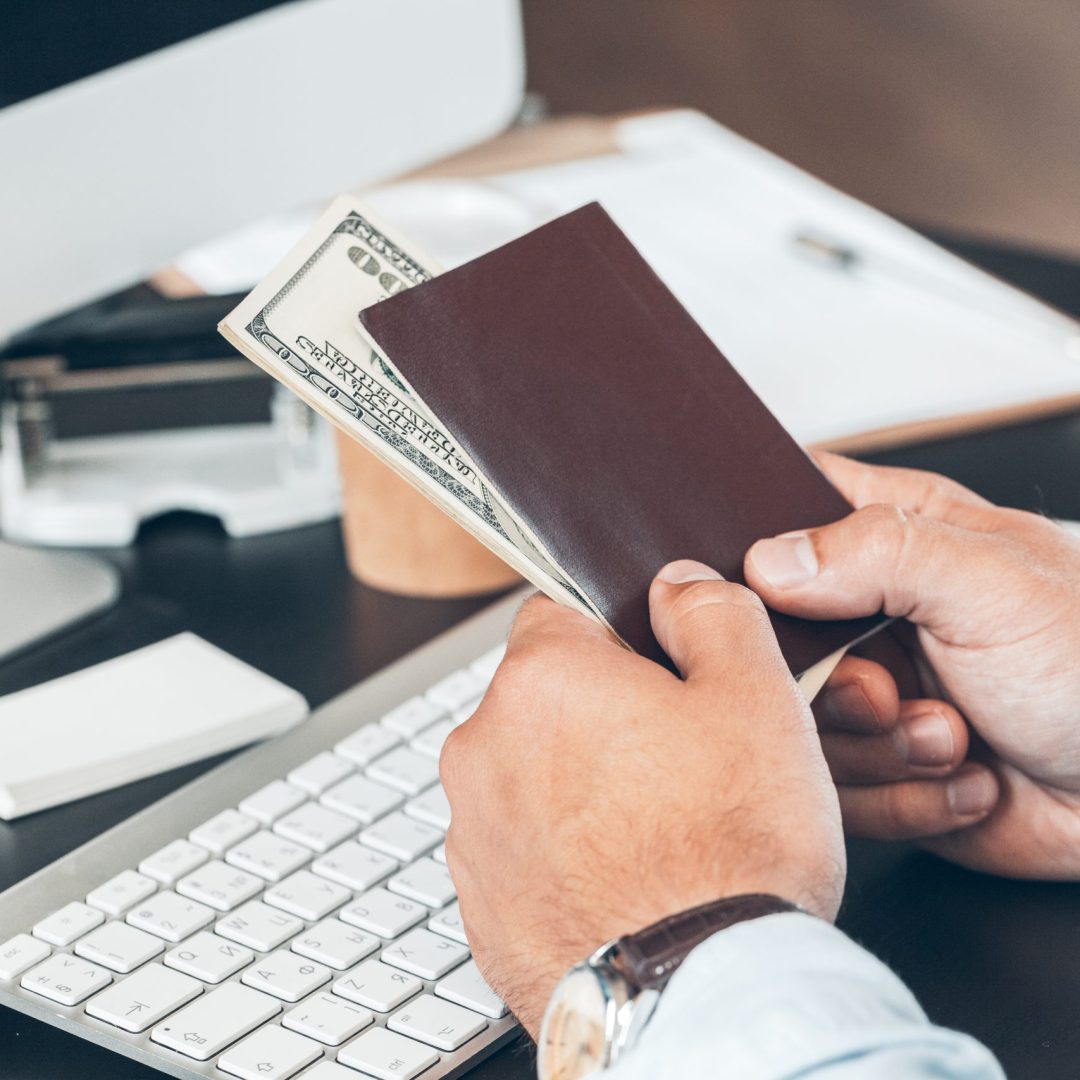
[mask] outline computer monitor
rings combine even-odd
[[[524,89],[523,41],[517,0],[198,0],[182,4],[8,0],[2,13],[6,47],[0,70],[0,237],[0,345],[20,329],[146,277],[191,246],[266,215],[382,180],[481,140],[507,125],[520,107]],[[32,559],[0,546],[0,653],[88,614],[114,594],[99,565]],[[69,603],[52,604],[48,619],[30,625],[19,605],[7,602],[17,581],[22,596],[56,594],[54,573],[64,573]]]
[[[517,0],[307,0],[263,5],[220,1],[173,5],[120,2],[39,4],[36,0],[8,0],[4,9],[5,68],[19,52],[35,61],[58,47],[91,55],[103,21],[144,28],[125,37],[119,47],[149,51],[0,108],[2,250],[0,254],[0,342],[21,327],[145,277],[185,249],[259,217],[392,176],[481,140],[508,124],[522,101],[524,72],[522,35]],[[155,32],[183,33],[183,23],[166,11],[191,8],[226,24],[155,49]],[[40,40],[20,46],[11,33],[21,8],[48,11]],[[229,23],[230,11],[266,9]],[[72,39],[89,43],[84,50],[71,49]],[[56,12],[69,12],[66,26]]]

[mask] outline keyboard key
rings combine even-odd
[[[398,810],[361,831],[358,839],[362,844],[406,863],[410,862],[429,851],[443,840],[443,831],[407,816]]]
[[[91,892],[86,898],[87,903],[114,917],[120,917],[135,904],[153,894],[159,885],[152,879],[133,870],[125,870]]]
[[[86,1006],[86,1012],[90,1015],[132,1033],[144,1031],[174,1011],[200,995],[204,988],[197,980],[154,963],[143,968],[130,977],[114,984],[91,999]]]
[[[266,995],[242,986],[235,982],[228,982],[202,996],[153,1029],[150,1036],[152,1040],[190,1058],[205,1062],[256,1027],[277,1015],[281,1008],[279,1003]]]
[[[303,922],[293,916],[258,901],[251,901],[216,923],[215,932],[221,936],[261,952],[268,952],[276,948],[303,929]]]
[[[367,724],[334,746],[336,753],[358,766],[363,767],[368,765],[377,758],[399,744],[402,740],[397,734],[377,724]]]
[[[374,1027],[358,1036],[338,1053],[338,1061],[380,1080],[410,1080],[439,1061],[438,1056],[428,1047],[381,1027]]]
[[[413,930],[388,946],[382,952],[380,960],[428,980],[437,980],[469,957],[469,948],[421,927]]]
[[[338,1046],[373,1022],[375,1017],[369,1010],[330,993],[319,992],[286,1014],[282,1019],[282,1025],[327,1045]]]
[[[458,903],[456,902],[432,916],[427,925],[429,929],[461,944],[466,945],[467,941]]]
[[[247,948],[209,932],[204,931],[196,934],[166,954],[163,960],[165,965],[209,983],[218,984],[253,961],[255,954]]]
[[[122,974],[130,973],[165,950],[160,938],[120,922],[110,922],[80,940],[75,947],[75,953],[85,959]]]
[[[404,796],[399,792],[361,776],[355,775],[347,778],[325,792],[320,801],[331,809],[351,816],[363,824],[370,824],[404,803]]]
[[[331,977],[330,969],[287,950],[280,950],[261,958],[244,972],[241,980],[244,984],[289,1002],[296,1002],[329,981]]]
[[[265,826],[270,826],[279,817],[305,802],[307,798],[305,791],[281,780],[275,780],[257,791],[240,803],[239,810]]]
[[[428,909],[418,903],[390,892],[384,888],[378,887],[359,895],[354,902],[341,910],[339,918],[349,924],[387,939],[394,938],[424,919],[428,913]]]
[[[446,1052],[455,1050],[487,1028],[487,1022],[475,1013],[457,1005],[423,993],[388,1019],[387,1023],[388,1029],[422,1041]]]
[[[67,946],[83,935],[104,923],[105,917],[102,912],[81,902],[76,901],[66,905],[35,925],[32,931],[34,936],[50,944],[62,947]]]
[[[203,847],[185,839],[177,839],[143,860],[138,867],[140,873],[150,877],[167,886],[173,885],[178,879],[208,860],[209,854]]]
[[[486,683],[490,683],[505,654],[507,644],[501,643],[485,653],[469,665],[470,671]]]
[[[379,938],[349,926],[338,919],[330,918],[317,923],[293,939],[290,946],[293,951],[339,970],[345,970],[376,951],[382,944]]]
[[[179,896],[171,891],[162,891],[138,905],[128,913],[126,920],[130,925],[160,937],[169,942],[177,943],[209,924],[214,918],[214,911],[205,905]]]
[[[354,835],[358,829],[355,819],[313,802],[308,802],[280,818],[273,827],[274,833],[323,853]]]
[[[405,814],[409,816],[425,822],[445,831],[449,828],[451,817],[451,809],[444,789],[441,784],[437,784],[408,802],[404,809]]]
[[[440,845],[432,851],[432,858],[444,865],[448,864],[447,863],[445,843]]]
[[[388,879],[386,887],[391,891],[415,900],[432,908],[440,908],[454,900],[456,896],[456,891],[446,867],[425,856]]]
[[[246,1080],[286,1080],[322,1056],[322,1047],[310,1040],[276,1025],[269,1025],[253,1033],[223,1054],[217,1063],[220,1070]]]
[[[383,716],[380,722],[383,726],[407,739],[416,735],[425,728],[446,716],[446,710],[435,702],[425,697],[417,696],[408,700]]]
[[[460,669],[441,680],[427,691],[426,696],[429,700],[443,707],[447,712],[452,712],[481,697],[485,691],[489,681],[469,669]]]
[[[16,978],[29,968],[50,956],[51,950],[48,945],[26,934],[19,934],[0,945],[0,979],[9,980]]]
[[[456,725],[452,719],[446,719],[437,723],[411,740],[410,747],[417,752],[436,761],[440,758],[444,743],[454,729]]]
[[[24,988],[65,1006],[76,1005],[112,982],[112,976],[105,968],[66,954],[58,953],[26,972],[22,977],[20,985]]]
[[[481,975],[475,961],[470,959],[438,982],[435,988],[435,995],[473,1010],[493,1019],[504,1017],[508,1011],[505,1004],[491,989]]]
[[[366,775],[372,779],[390,786],[410,796],[415,796],[439,779],[438,762],[407,747],[398,747],[375,761],[366,770]]]
[[[341,884],[355,891],[361,891],[376,884],[398,869],[400,864],[397,860],[352,841],[348,841],[315,860],[311,868],[313,873]]]
[[[322,918],[351,898],[351,891],[306,870],[301,870],[268,889],[263,896],[263,901],[308,921],[314,921]]]
[[[235,809],[227,809],[200,825],[189,834],[189,840],[206,848],[215,855],[220,856],[230,847],[257,831],[260,823],[254,818]]]
[[[174,890],[179,894],[208,905],[219,911],[228,911],[261,892],[265,885],[263,879],[231,866],[219,860],[212,860],[178,881]]]
[[[423,988],[422,981],[412,975],[375,961],[365,961],[356,968],[342,976],[335,982],[332,989],[334,993],[356,1003],[379,1012],[388,1012],[405,1002]]]
[[[303,866],[312,858],[311,850],[305,846],[263,830],[242,841],[227,852],[225,858],[230,865],[257,875],[271,882],[278,882]]]
[[[335,1062],[323,1061],[316,1065],[304,1075],[303,1080],[357,1080],[357,1075],[355,1071]]]
[[[353,764],[348,760],[329,751],[323,751],[287,774],[287,781],[295,786],[303,789],[311,795],[319,795],[355,770]]]

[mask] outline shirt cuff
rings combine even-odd
[[[611,1080],[655,1080],[659,1077],[729,1076],[745,1080],[860,1076],[949,1077],[958,1080],[998,1080],[1004,1076],[990,1052],[970,1037],[931,1025],[912,994],[889,969],[829,923],[802,913],[784,913],[740,923],[714,935],[691,953],[672,978],[638,1044],[604,1075]]]

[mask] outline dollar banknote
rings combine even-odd
[[[358,320],[358,312],[391,295],[429,280],[441,268],[351,196],[338,199],[282,262],[221,322],[220,331],[237,349],[291,389],[317,411],[367,447],[525,577],[554,598],[603,621],[596,609],[564,574],[493,489],[400,374],[377,350]]]

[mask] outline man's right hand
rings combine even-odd
[[[838,786],[846,826],[853,834],[886,838],[919,838],[930,849],[973,868],[1015,876],[1080,879],[1080,544],[1054,522],[1030,513],[997,507],[959,485],[930,473],[870,466],[822,453],[817,462],[857,509],[835,524],[757,542],[746,557],[746,581],[774,609],[810,619],[849,618],[883,611],[914,623],[925,697],[901,702],[892,678],[876,663],[850,658],[838,668],[817,709],[824,748]]]

